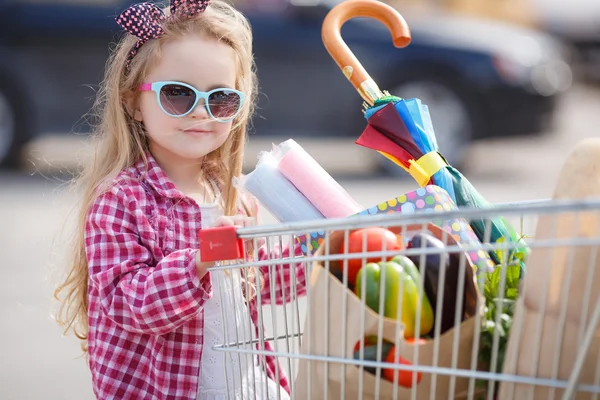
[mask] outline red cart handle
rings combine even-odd
[[[235,226],[223,226],[221,227],[203,229],[199,230],[198,234],[201,259],[204,262],[211,262],[225,260],[230,260],[243,259],[245,255],[245,251],[244,240],[239,238]]]

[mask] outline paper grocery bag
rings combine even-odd
[[[600,213],[596,210],[585,212],[563,212],[540,216],[534,241],[563,240],[565,244],[533,248],[527,264],[527,269],[510,334],[503,373],[565,381],[569,379],[582,344],[582,338],[600,295],[600,256],[598,242],[600,235]],[[600,199],[600,138],[580,142],[569,156],[561,172],[554,194],[554,199]],[[549,399],[552,391],[549,387],[520,384],[502,383],[499,399]],[[587,352],[578,382],[582,384],[593,384],[598,373],[600,349],[600,327],[596,326],[593,340]],[[577,392],[575,399],[594,399],[591,393]],[[573,242],[577,239],[591,239],[590,245],[577,246]],[[564,391],[557,388],[554,392],[555,399],[560,399]],[[564,322],[560,319],[563,306],[566,311]]]
[[[465,313],[471,316],[456,327],[446,332],[438,338],[416,346],[403,340],[403,324],[390,318],[383,318],[363,304],[359,298],[318,262],[313,263],[308,298],[308,308],[300,353],[306,355],[353,359],[354,344],[361,339],[362,324],[364,319],[364,335],[378,335],[379,323],[383,326],[381,337],[393,343],[397,343],[396,335],[400,337],[401,356],[414,364],[470,370],[477,367],[477,351],[474,347],[475,322],[480,320],[474,317],[481,309],[483,301],[477,289],[472,263],[465,253],[465,291],[469,291],[476,300],[467,305]],[[390,399],[395,392],[393,383],[360,369],[357,365],[300,359],[298,374],[295,383],[295,399],[324,399],[326,390],[329,399],[361,399],[359,391],[359,374],[363,378],[362,399]],[[411,392],[416,390],[416,399],[448,399],[451,390],[457,399],[468,391],[469,379],[453,377],[449,375],[423,373],[421,382],[413,389],[396,386],[398,398],[411,398]],[[448,246],[457,246],[456,240],[437,226],[430,224],[426,228]],[[343,230],[329,235],[331,249],[339,248],[344,238]],[[326,246],[320,246],[315,256],[323,255]],[[415,230],[422,231],[423,225],[408,228],[407,232]],[[434,364],[434,349],[439,348],[437,363]],[[346,317],[346,325],[342,325],[344,313]],[[345,347],[341,347],[345,336]],[[379,391],[375,386],[379,380]],[[418,359],[414,356],[418,351]]]

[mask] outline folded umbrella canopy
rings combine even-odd
[[[326,49],[364,100],[364,112],[368,125],[355,143],[377,151],[404,169],[415,179],[419,186],[436,185],[445,189],[459,207],[489,208],[494,206],[484,199],[469,181],[455,168],[449,165],[439,151],[428,107],[418,99],[406,100],[392,95],[380,89],[342,39],[340,31],[343,24],[353,18],[364,17],[376,19],[386,25],[392,35],[394,45],[399,48],[408,46],[411,40],[410,31],[403,17],[391,6],[375,0],[347,0],[332,8],[323,22],[322,37]],[[470,224],[482,243],[489,242],[493,243],[507,241],[518,243],[518,250],[507,257],[501,257],[495,252],[490,252],[491,257],[498,263],[503,259],[510,260],[513,254],[522,259],[527,255],[529,251],[526,244],[511,225],[503,217],[471,220]]]

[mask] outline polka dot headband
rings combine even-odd
[[[171,0],[170,5],[170,17],[165,16],[162,10],[152,3],[148,2],[133,5],[124,11],[116,18],[116,22],[126,31],[134,36],[138,37],[138,41],[131,50],[127,60],[127,70],[129,70],[131,61],[138,51],[141,46],[149,40],[158,38],[165,33],[162,24],[169,18],[191,18],[203,12],[207,7],[210,0]]]

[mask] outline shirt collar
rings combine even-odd
[[[169,198],[185,198],[186,196],[180,191],[176,187],[172,180],[168,177],[152,155],[148,152],[145,152],[145,158],[141,156],[134,166],[134,167],[141,179],[148,183],[159,195]]]

